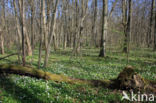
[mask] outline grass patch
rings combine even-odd
[[[46,81],[41,79],[37,79],[28,77],[13,75],[8,75],[10,76],[0,78],[0,101],[3,101],[5,103],[49,103],[53,102],[56,103],[80,103],[78,102],[85,103],[100,103],[120,102],[122,94],[118,91],[105,88],[100,88],[102,87],[97,88],[86,85],[79,85],[73,84],[73,85],[66,83],[59,83],[51,81]],[[88,80],[94,79],[99,80],[108,79],[112,79],[117,78],[118,74],[123,70],[123,68],[127,65],[126,54],[118,52],[107,52],[107,58],[101,58],[97,57],[99,50],[97,49],[83,49],[81,56],[77,57],[71,57],[71,49],[66,50],[52,51],[49,61],[49,64],[47,68],[41,68],[42,70],[75,78],[86,79],[90,79]],[[129,64],[136,68],[137,73],[138,73],[143,77],[150,80],[156,80],[156,53],[151,50],[145,49],[140,49],[138,50],[134,50],[130,52],[129,60]],[[27,57],[28,64],[32,64],[31,66],[36,68],[38,59],[38,53],[36,49],[32,57]],[[17,60],[17,56],[12,56],[0,62],[0,64],[16,64],[18,59]],[[1,54],[0,57],[4,57]],[[33,57],[33,62],[31,63]],[[43,60],[41,64],[43,65]],[[42,58],[44,59],[44,55]]]

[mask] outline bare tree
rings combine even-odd
[[[94,14],[93,18],[92,31],[92,38],[94,42],[93,41],[94,45],[95,47],[97,45],[96,40],[97,36],[96,38],[97,34],[96,36],[97,32],[96,29],[96,25],[97,11],[97,0],[95,0],[93,1],[94,9]]]
[[[129,58],[128,60],[129,56],[129,45],[130,41],[131,27],[131,19],[132,5],[132,0],[128,0],[129,3],[128,14],[127,27],[126,25],[127,29],[126,27],[126,32],[127,38],[126,36],[127,40],[126,46],[127,48],[126,47],[127,52],[127,62],[129,62]]]
[[[4,42],[3,44],[4,41],[2,33],[3,34],[2,30],[0,30],[0,31],[0,54],[4,54]]]
[[[108,17],[107,19],[108,15],[108,0],[103,0],[103,5],[102,18],[102,26],[101,37],[100,50],[99,56],[101,57],[105,57],[106,55],[106,38],[108,27],[108,22],[107,21]]]
[[[22,7],[22,2],[24,2],[25,5],[25,2],[24,1],[19,1],[13,0],[14,9],[15,13],[16,23],[16,27],[18,32],[18,36],[19,38],[23,35],[22,32],[24,33],[24,46],[26,42],[26,44],[25,48],[26,48],[24,52],[26,52],[30,57],[32,54],[32,50],[30,40],[28,34],[27,28],[26,27],[26,23],[25,25],[26,21],[25,15],[26,17],[25,12],[25,7]],[[19,39],[19,40],[21,44],[22,40],[22,39]],[[18,3],[18,8],[17,7],[16,3]],[[19,10],[19,13],[18,14],[18,10]],[[20,14],[21,15],[17,15],[19,14]]]
[[[75,19],[75,31],[76,31],[74,35],[74,39],[72,40],[74,40],[73,45],[74,43],[73,47],[73,51],[74,55],[76,55],[80,54],[80,51],[82,43],[82,34],[84,27],[84,22],[87,16],[87,12],[88,8],[87,3],[88,5],[88,0],[86,0],[86,3],[85,1],[81,1],[81,7],[82,5],[81,9],[82,7],[81,11],[80,8],[78,4],[79,4],[78,1],[79,0],[76,0],[75,3],[76,10]],[[80,15],[77,14],[81,13],[80,14]],[[79,16],[80,18],[81,19],[78,18]]]
[[[56,20],[57,16],[56,13],[57,9],[57,5],[59,1],[60,0],[56,0],[55,6],[53,12],[52,11],[53,15],[51,21],[51,25],[49,34],[49,38],[48,43],[45,54],[44,67],[47,67],[49,55],[50,55],[50,51],[53,34],[56,26]]]
[[[124,35],[124,39],[123,52],[127,53],[128,52],[127,45],[127,39],[128,37],[126,29],[127,29],[127,0],[122,0],[122,22]]]
[[[25,52],[25,40],[24,27],[24,19],[25,13],[24,15],[25,11],[24,9],[25,5],[25,4],[23,0],[21,0],[19,3],[20,7],[20,11],[21,21],[20,20],[21,26],[22,40],[22,58],[23,66],[25,66],[26,62],[25,55],[26,57]]]
[[[78,39],[77,35],[78,36],[77,32],[78,24],[78,0],[75,0],[75,13],[73,14],[74,20],[73,22],[74,26],[73,39],[73,52],[75,56],[77,53],[77,48],[76,50],[77,46],[77,37]]]
[[[4,33],[8,32],[6,30],[6,26],[5,13],[5,1],[3,0],[1,1],[2,9],[2,30],[0,32],[1,32],[0,35],[0,53],[3,54],[5,53],[4,48]]]
[[[43,38],[42,33],[43,33],[42,30],[42,25],[43,11],[43,0],[40,0],[40,36],[39,49],[39,53],[38,64],[38,68],[40,68],[42,55],[42,36]]]
[[[155,6],[155,20],[154,33],[154,49],[156,52],[156,4]],[[155,4],[156,2],[156,0],[155,0]]]
[[[153,14],[154,10],[154,0],[152,0],[151,5],[150,18],[148,31],[147,38],[147,44],[149,48],[152,43],[152,36],[153,22],[153,16],[154,12]]]
[[[46,22],[46,0],[43,0],[43,26],[44,40],[44,45],[46,49],[47,47],[48,41],[47,40],[48,32]]]
[[[34,50],[34,23],[35,13],[35,9],[34,0],[32,0],[30,1],[31,9],[31,39],[32,51]]]
[[[17,9],[16,0],[13,0],[14,9],[16,22],[16,26],[18,37],[19,42],[18,40],[19,44],[22,44],[22,39],[21,34],[22,36],[20,26],[20,19],[18,17]]]

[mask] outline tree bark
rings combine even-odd
[[[25,56],[27,53],[28,56],[32,56],[32,50],[30,40],[29,38],[27,29],[25,24],[26,22],[25,23],[26,19],[25,16],[26,18],[25,9],[25,1],[17,1],[19,2],[19,9],[22,14],[21,13],[21,18],[20,19],[22,22],[23,23],[22,26],[23,30],[22,28],[23,31],[21,32],[24,32],[24,36],[25,42],[23,43],[27,43],[26,44],[25,48],[26,46],[25,52]],[[23,2],[23,4],[21,3]],[[21,6],[23,5],[23,7]],[[22,12],[22,10],[23,10],[23,11]],[[23,35],[23,34],[22,33],[22,35]]]
[[[39,50],[38,63],[38,68],[40,69],[41,62],[42,56],[42,39],[43,35],[42,37],[43,30],[42,29],[42,25],[43,11],[43,0],[40,0],[40,37]]]
[[[129,11],[128,16],[127,27],[126,31],[127,35],[127,51],[129,54],[129,46],[131,33],[131,20],[132,6],[132,0],[129,0]]]
[[[75,8],[75,13],[73,13],[73,19],[74,17],[73,22],[74,29],[73,32],[73,54],[76,55],[77,53],[77,46],[78,32],[78,0],[75,0],[75,6],[76,10]]]
[[[49,36],[49,39],[48,44],[46,49],[45,54],[44,67],[47,67],[48,61],[48,60],[50,53],[51,43],[53,38],[53,34],[55,31],[54,32],[56,25],[56,20],[57,16],[56,13],[57,9],[57,5],[59,1],[60,0],[57,0],[55,6],[55,7],[53,11],[54,15],[52,16],[51,25]]]
[[[35,12],[34,8],[35,10],[34,4],[34,0],[31,0],[31,4],[30,2],[31,6],[31,42],[32,52],[34,49],[34,35],[35,37],[34,32],[34,20]]]
[[[123,48],[123,52],[126,53],[128,52],[127,45],[127,38],[128,36],[126,32],[127,26],[127,0],[123,0],[122,3],[122,23],[124,35],[124,39]]]
[[[25,56],[26,58],[25,51],[25,40],[24,27],[24,15],[25,17],[24,12],[24,1],[23,0],[19,1],[20,13],[21,20],[20,18],[21,22],[20,20],[21,25],[21,29],[22,39],[22,58],[23,66],[27,65],[26,64],[26,61]]]
[[[17,7],[16,2],[17,1],[13,0],[13,3],[15,15],[16,23],[16,27],[18,36],[18,40],[20,41],[18,41],[21,46],[22,42],[22,40],[21,37],[22,39],[21,35],[22,37],[20,25],[20,21],[17,14]]]
[[[96,47],[97,44],[96,41],[97,36],[96,31],[96,24],[97,10],[97,0],[94,0],[93,4],[94,2],[94,14],[92,26],[92,39],[91,44],[92,44]],[[94,42],[93,43],[93,41],[94,41]]]
[[[153,13],[154,9],[154,0],[152,0],[151,5],[151,11],[150,18],[148,31],[147,40],[147,45],[149,48],[152,44],[152,36],[153,22],[153,17],[154,11]]]
[[[2,26],[3,28],[1,32],[0,30],[0,53],[3,55],[5,53],[4,48],[4,33],[8,32],[5,30],[7,30],[6,27],[5,12],[5,1],[3,0],[1,1],[2,5]]]
[[[102,18],[102,25],[101,38],[100,50],[99,57],[105,57],[106,55],[106,38],[108,26],[107,20],[108,18],[107,19],[108,15],[108,0],[103,0],[103,5]]]
[[[154,33],[154,51],[156,51],[156,4],[155,6],[155,20]],[[155,4],[156,2],[156,0],[155,0]]]
[[[43,27],[44,39],[44,43],[45,49],[47,49],[48,41],[48,37],[47,39],[48,33],[47,27],[46,23],[47,25],[46,20],[46,0],[43,0]]]
[[[3,56],[4,52],[4,41],[3,36],[1,30],[0,32],[0,54],[2,54]]]

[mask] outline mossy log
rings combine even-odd
[[[14,65],[2,64],[4,65],[0,65],[0,74],[4,74],[2,73],[9,74],[14,74],[27,76],[34,77],[40,79],[40,78],[43,79],[47,80],[51,80],[59,82],[72,82],[75,80],[66,76],[62,75],[53,74],[49,72],[45,72],[45,71],[33,68],[20,66],[21,65]],[[77,84],[78,83],[82,82],[80,80],[76,80]]]
[[[42,78],[40,79],[50,80],[58,82],[65,82],[73,84],[86,84],[98,86],[101,85],[108,87],[109,86],[111,81],[107,80],[91,80],[77,79],[69,77],[63,75],[55,74],[48,72],[46,72],[42,70],[28,67],[24,67],[19,65],[15,65],[3,64],[4,65],[0,65],[0,74],[14,74],[27,76],[34,77],[39,79]]]
[[[73,84],[85,84],[95,86],[101,86],[106,88],[121,89],[133,89],[137,90],[140,89],[145,90],[150,90],[155,91],[155,87],[152,85],[155,85],[155,82],[150,83],[150,81],[146,80],[136,73],[132,67],[130,66],[125,67],[124,69],[119,75],[116,79],[110,80],[92,80],[76,79],[72,78],[62,75],[54,74],[49,72],[45,72],[45,71],[33,68],[20,66],[21,65],[16,65],[2,64],[4,65],[0,65],[0,74],[4,74],[2,73],[9,74],[14,74],[28,76],[37,78],[41,78],[46,80],[50,80],[58,82],[65,82]]]

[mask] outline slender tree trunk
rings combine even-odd
[[[45,49],[47,49],[48,41],[47,34],[48,36],[48,31],[46,25],[47,27],[46,22],[46,0],[43,0],[43,27],[44,39],[44,43]]]
[[[2,54],[3,56],[4,52],[4,43],[2,42],[4,42],[2,34],[2,31],[0,31],[0,54]]]
[[[119,0],[115,0],[112,5],[112,6],[111,10],[109,14],[109,18],[112,17],[112,12],[113,12],[118,1]],[[122,1],[123,3],[123,0]]]
[[[52,16],[51,25],[50,31],[48,44],[46,49],[45,56],[44,67],[47,67],[48,61],[48,60],[50,53],[51,43],[53,38],[53,34],[56,26],[56,21],[57,17],[56,13],[57,9],[57,5],[59,1],[60,0],[57,0],[55,5],[53,13],[55,14]]]
[[[81,1],[82,8],[81,13],[81,19],[79,24],[79,28],[78,35],[79,36],[77,44],[78,44],[77,49],[78,55],[81,51],[82,43],[82,38],[83,40],[82,36],[84,28],[84,22],[86,18],[87,14],[88,6],[88,0],[84,1]]]
[[[21,59],[20,56],[21,58],[21,54],[22,50],[21,52],[22,47],[21,49],[22,41],[22,36],[21,32],[20,21],[17,14],[17,9],[16,2],[17,1],[13,0],[13,5],[15,14],[16,26],[17,40],[18,56],[18,60],[20,64],[21,63]]]
[[[51,5],[53,6],[53,1],[51,0],[47,0],[46,4],[47,2],[47,20],[46,25],[47,31],[47,35],[48,37],[48,33],[50,32],[50,11],[51,7],[50,9]]]
[[[154,0],[152,0],[151,7],[151,12],[149,24],[149,29],[148,27],[149,32],[148,30],[147,43],[148,47],[150,47],[152,43],[152,35],[153,21],[153,14],[154,4]]]
[[[17,1],[13,0],[14,12],[15,12],[16,26],[17,32],[19,40],[19,44],[21,45],[22,44],[22,40],[21,37],[22,39],[21,35],[22,37],[20,25],[20,21],[17,14],[17,9],[16,2]],[[20,46],[19,46],[20,48],[22,47]]]
[[[30,41],[26,28],[25,23],[24,25],[24,29],[26,42],[27,50],[27,54],[28,56],[32,56],[32,49]],[[25,21],[25,16],[24,18],[24,23]]]
[[[34,8],[34,0],[31,0],[31,39],[32,51],[34,50],[34,13],[35,15]]]
[[[53,34],[53,39],[54,51],[58,50],[57,49],[57,42],[56,37],[56,33]]]
[[[93,24],[92,24],[92,39],[93,39],[93,41],[91,41],[95,47],[98,44],[96,42],[97,35],[96,35],[96,26],[95,26],[96,25],[96,16],[97,16],[97,0],[94,0],[94,17],[93,17]],[[94,41],[94,42],[93,42]]]
[[[80,54],[81,47],[82,45],[82,34],[84,27],[84,22],[86,18],[87,14],[87,12],[86,12],[88,8],[88,7],[87,3],[88,5],[88,0],[85,1],[81,1],[82,8],[81,6],[82,10],[80,11],[78,5],[78,1],[76,0],[75,3],[76,10],[75,21],[75,27],[76,31],[75,29],[76,32],[74,36],[74,42],[73,49],[74,55],[76,55]],[[78,13],[80,12],[81,14],[81,19],[78,18]],[[78,22],[79,20],[79,24]]]
[[[74,21],[73,20],[74,25],[73,38],[73,54],[76,55],[77,53],[77,46],[78,32],[78,0],[75,0],[75,7],[76,9],[74,15],[73,13]]]
[[[156,52],[156,4],[155,6],[155,20],[154,33],[154,49]],[[155,0],[155,4],[156,2],[156,0]]]
[[[108,17],[107,19],[108,15],[108,0],[103,0],[103,5],[102,18],[102,25],[101,38],[100,52],[99,55],[101,57],[105,57],[106,55],[106,38],[108,25],[107,21]]]
[[[25,12],[24,7],[25,5],[24,0],[21,0],[20,4],[20,8],[21,22],[21,26],[22,40],[22,59],[23,65],[24,67],[26,63],[25,56],[25,40],[24,27],[24,16],[25,16],[24,12],[25,14],[24,10]]]
[[[27,44],[26,45],[25,48],[26,46],[25,53],[26,54],[29,56],[32,56],[32,50],[30,40],[29,38],[27,29],[25,25],[26,22],[24,21],[26,20],[25,17],[26,16],[25,13],[25,1],[22,0],[22,1],[18,1],[20,13],[21,14],[19,19],[20,19],[21,22],[22,20],[21,24],[22,26],[21,33],[24,32],[24,37],[25,41],[24,39],[25,42],[23,42]],[[24,7],[21,6],[23,5]],[[23,4],[22,3],[23,1]],[[22,23],[23,23],[23,24],[22,25]],[[23,31],[22,32],[22,30],[23,30]],[[22,35],[23,35],[23,34],[22,33]],[[24,43],[24,45],[25,45],[25,44]]]
[[[7,31],[6,26],[5,13],[5,0],[2,0],[2,24],[3,30],[2,28],[3,32],[0,33],[0,53],[3,55],[5,53],[4,48],[4,34],[7,33],[6,29]]]
[[[124,35],[124,39],[123,48],[123,52],[126,53],[128,52],[127,43],[128,40],[127,39],[128,37],[126,29],[127,29],[127,0],[123,0],[122,3],[122,21],[123,27],[124,31],[123,29]]]
[[[67,40],[66,36],[67,38],[67,34],[66,30],[67,32],[66,28],[67,29],[64,23],[63,28],[63,47],[64,51],[66,48]]]
[[[127,47],[126,45],[127,49],[127,64],[129,61],[129,48],[130,50],[129,46],[130,42],[131,28],[131,19],[132,5],[132,0],[129,0],[129,9],[127,10],[129,10],[128,14],[128,18],[126,31],[127,39]]]
[[[40,68],[42,55],[42,36],[43,38],[42,33],[43,33],[42,30],[42,25],[43,11],[43,0],[40,0],[40,41],[39,48],[39,52],[38,65],[39,70]]]

